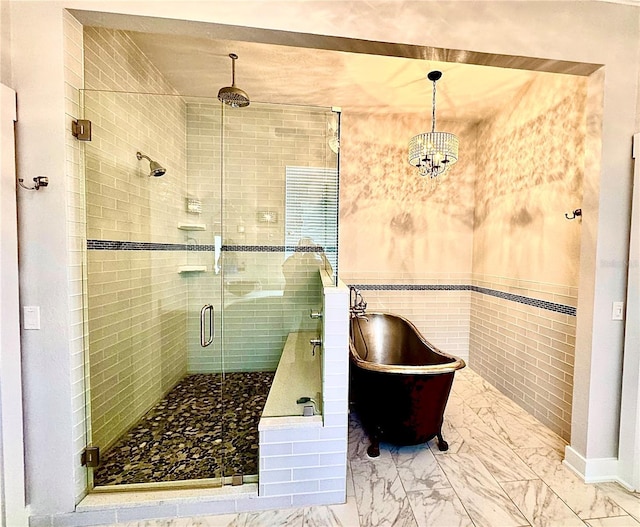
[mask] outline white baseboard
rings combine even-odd
[[[605,458],[587,459],[580,454],[570,446],[565,446],[565,457],[563,464],[580,476],[586,483],[594,483],[614,481],[622,484],[627,487],[619,478],[618,466],[619,462],[618,458]]]

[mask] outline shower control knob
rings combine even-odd
[[[309,341],[312,346],[312,355],[315,356],[315,352],[317,347],[321,347],[322,345],[322,341],[320,337],[314,339],[310,339],[310,341]]]
[[[314,312],[311,308],[310,313],[310,318],[313,319],[321,319],[323,315],[322,312]]]

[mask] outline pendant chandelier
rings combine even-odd
[[[458,152],[459,140],[454,134],[435,131],[436,119],[436,82],[443,76],[441,71],[430,71],[426,77],[433,82],[432,125],[431,132],[416,135],[410,141],[408,159],[411,165],[417,167],[420,175],[435,178],[444,172],[458,160]]]

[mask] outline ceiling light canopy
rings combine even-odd
[[[433,82],[432,125],[431,132],[419,134],[410,139],[408,159],[411,165],[417,167],[420,175],[435,178],[444,172],[458,160],[459,139],[454,134],[435,131],[436,119],[436,82],[443,76],[441,71],[433,71],[428,73],[427,78]]]

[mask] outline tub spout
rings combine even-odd
[[[303,413],[304,416],[314,416],[317,412],[317,403],[313,398],[309,397],[302,397],[297,399],[296,404],[304,404]],[[311,403],[310,405],[306,403]]]

